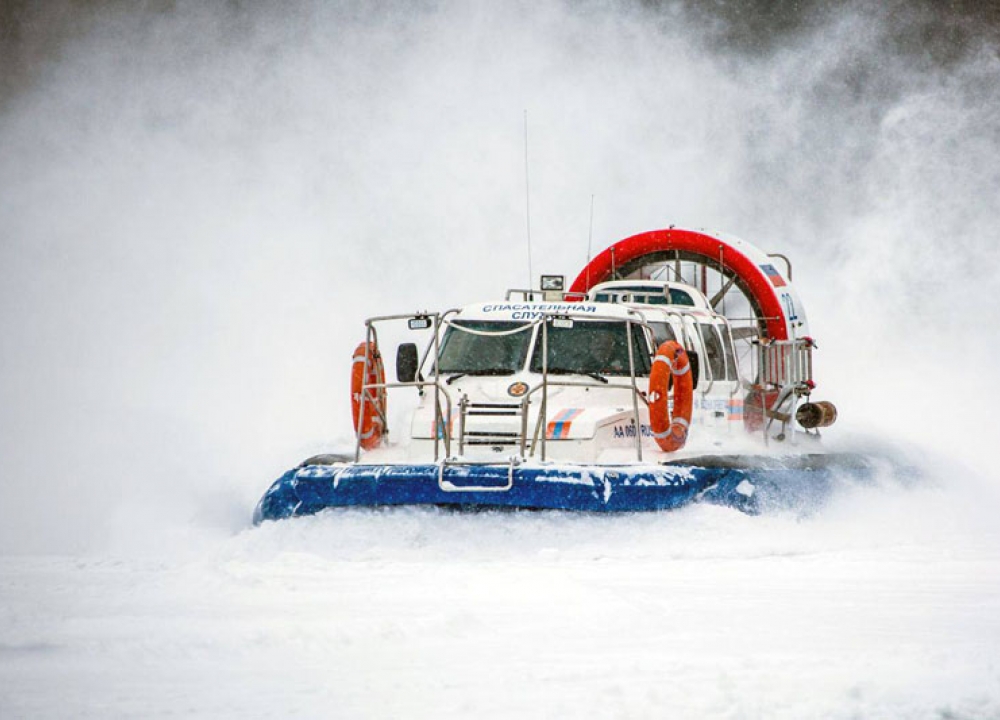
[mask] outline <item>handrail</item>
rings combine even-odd
[[[744,321],[756,324],[763,322],[783,319],[779,316],[769,317],[769,316],[738,318],[729,318],[711,308],[704,308],[697,306],[683,306],[645,302],[650,297],[665,297],[657,292],[638,292],[608,288],[600,290],[601,294],[606,294],[612,298],[611,302],[615,304],[631,303],[648,306],[648,310],[658,311],[677,318],[683,328],[685,318],[692,320],[697,329],[702,346],[705,347],[704,332],[700,326],[701,314],[706,314],[713,320],[722,319],[726,327],[731,345],[735,348],[735,339],[732,332],[732,323]],[[706,396],[711,390],[716,380],[710,364],[705,364],[708,386],[700,391]],[[735,372],[737,383],[743,382],[738,360],[735,364]],[[772,254],[785,260],[789,267],[789,281],[791,278],[790,263],[784,255]]]
[[[444,396],[446,413],[441,411],[440,405],[436,403],[435,412],[435,425],[439,428],[443,427],[443,430],[435,432],[435,461],[439,458],[438,441],[443,441],[445,446],[445,456],[450,455],[451,450],[450,421],[453,403],[447,388],[443,387],[437,379],[431,380],[408,382],[392,382],[363,384],[362,393],[370,389],[383,389],[413,387],[420,389],[429,385],[435,386],[437,392]],[[355,463],[360,459],[359,451],[360,443],[357,444],[355,455]],[[380,414],[385,424],[386,419]]]
[[[735,340],[733,336],[731,325],[727,322],[725,325],[729,336],[729,346],[732,350],[732,356],[735,372],[736,380],[736,384],[730,394],[731,397],[737,393],[743,382],[742,374],[740,369],[739,360],[736,355],[735,344]],[[725,357],[728,365],[728,355],[724,353],[724,359]]]
[[[438,487],[445,492],[505,492],[510,490],[513,486],[514,470],[516,465],[520,464],[521,458],[513,456],[509,458],[507,483],[501,486],[475,485],[459,486],[445,479],[444,474],[445,466],[450,465],[479,466],[488,466],[500,464],[495,462],[471,461],[464,460],[460,463],[452,462],[446,458],[439,463],[438,476]]]
[[[691,312],[673,309],[667,310],[662,311],[669,316],[676,316],[682,328],[688,330],[684,322],[685,319],[690,320],[696,331],[700,340],[702,349],[707,347],[699,318]],[[708,387],[701,390],[702,395],[707,395],[713,387],[715,381],[714,374],[706,358],[706,362],[698,366],[707,370]],[[721,318],[725,321],[725,317],[713,311],[709,313],[712,319],[716,319]],[[728,320],[725,324],[728,326]]]
[[[542,399],[541,407],[534,434],[531,451],[532,456],[541,434],[541,460],[546,461],[547,431],[540,431],[543,426],[547,428],[548,406],[548,388],[550,384],[558,386],[563,383],[550,383],[548,376],[548,328],[549,322],[543,322],[542,327]],[[631,308],[625,308],[628,316],[634,315],[636,319],[629,317],[624,318],[627,328],[627,340],[629,348],[629,366],[633,404],[633,419],[636,429],[636,443],[637,460],[642,461],[641,432],[641,422],[639,417],[637,397],[639,393],[636,383],[634,355],[631,329],[633,324],[648,328],[648,324],[639,312]],[[624,319],[618,316],[596,315],[588,314],[586,319],[601,321],[621,321]],[[541,317],[546,320],[564,317],[572,313],[550,311],[543,311]],[[522,399],[523,412],[526,412],[528,399],[535,389],[531,389]],[[618,385],[596,383],[592,386],[603,388],[622,387]],[[575,385],[590,386],[585,383],[571,383]],[[522,455],[525,440],[522,435]]]
[[[434,431],[434,444],[435,462],[440,457],[440,441],[444,441],[446,456],[451,454],[450,422],[444,420],[441,410],[441,394],[445,398],[448,415],[450,421],[452,403],[450,395],[440,382],[440,375],[436,373],[433,380],[423,380],[406,383],[367,383],[368,373],[371,362],[371,347],[377,347],[377,331],[374,324],[396,320],[416,318],[426,318],[433,319],[432,343],[434,348],[435,363],[440,351],[440,330],[442,317],[440,313],[417,312],[413,313],[377,316],[366,319],[366,334],[364,368],[358,417],[363,419],[370,390],[387,389],[397,387],[416,387],[421,390],[428,385],[435,386],[435,427],[443,427],[443,431]],[[385,436],[389,433],[388,420],[382,408],[376,402],[376,409],[382,421]],[[360,461],[361,441],[360,422],[356,432],[355,462]]]
[[[812,374],[812,349],[816,346],[810,338],[795,338],[790,340],[775,340],[756,343],[758,347],[758,372],[757,387],[762,392],[769,386],[777,388],[779,392],[774,404],[769,408],[763,394],[761,398],[761,411],[769,420],[763,424],[764,441],[767,442],[771,426],[776,418],[782,421],[782,431],[778,438],[782,439],[785,427],[794,415],[800,397],[809,395],[814,386]],[[790,400],[789,412],[783,413],[778,409]]]
[[[432,379],[401,382],[362,383],[359,417],[363,417],[369,391],[403,387],[415,387],[421,390],[429,385],[435,387],[435,425],[441,429],[434,432],[435,462],[440,458],[440,442],[444,442],[446,459],[451,456],[452,440],[450,423],[453,405],[451,395],[443,385],[437,364],[440,353],[441,328],[446,325],[459,331],[482,335],[510,335],[542,325],[542,382],[527,392],[520,402],[521,423],[520,444],[521,458],[527,451],[528,406],[535,392],[542,392],[542,402],[530,451],[534,455],[538,442],[539,429],[548,425],[547,396],[549,387],[573,386],[631,390],[633,422],[636,428],[635,442],[637,459],[642,461],[641,424],[639,413],[639,399],[648,406],[648,401],[637,386],[634,341],[634,326],[644,327],[651,333],[648,323],[638,310],[625,307],[625,316],[576,312],[571,308],[541,311],[538,316],[526,321],[523,327],[501,331],[482,331],[464,327],[448,319],[456,310],[452,309],[439,314],[423,312],[372,317],[366,320],[365,379],[371,362],[370,348],[377,345],[376,324],[395,320],[425,317],[433,320],[433,337],[426,350],[433,348]],[[548,326],[556,318],[570,318],[585,321],[625,322],[629,361],[628,384],[613,383],[552,381],[548,372]],[[355,462],[360,461],[361,435],[356,432]],[[541,432],[541,459],[546,460],[546,432]],[[379,412],[386,435],[388,431],[387,419],[379,407]],[[464,422],[460,428],[459,446],[464,447]],[[442,414],[442,394],[447,415]],[[443,465],[439,480],[443,481]],[[529,349],[529,358],[534,353]]]
[[[512,288],[505,291],[505,301],[511,300],[514,294],[521,294],[522,298],[525,302],[534,302],[534,295],[542,295],[542,302],[548,301],[545,297],[546,293],[553,294],[558,292],[563,302],[573,302],[587,300],[587,293],[576,291],[552,291]]]
[[[779,253],[767,253],[767,257],[773,257],[778,258],[784,261],[786,265],[788,279],[790,283],[792,280],[792,265],[790,259],[786,255]]]
[[[798,338],[791,340],[774,340],[766,342],[758,342],[758,352],[760,383],[781,387],[812,382],[812,350],[814,343],[809,338]]]
[[[508,330],[498,330],[494,331],[486,330],[479,330],[461,325],[456,321],[446,320],[441,323],[446,326],[456,328],[460,331],[479,336],[505,336],[512,335],[529,330],[535,325],[538,324],[538,320],[526,321],[524,325]]]
[[[545,448],[546,434],[539,431],[543,427],[547,427],[547,413],[540,412],[536,419],[530,449],[527,445],[527,411],[532,395],[543,390],[543,384],[540,383],[528,391],[522,398],[521,402],[522,406],[523,428],[521,438],[521,456],[529,455],[533,456],[540,442],[542,446],[541,459],[546,460]],[[606,390],[633,390],[634,397],[648,407],[649,402],[646,396],[631,384],[607,383],[607,384],[595,381],[568,381],[548,379],[545,383],[550,387],[579,387]],[[637,433],[641,432],[640,424],[636,422]],[[637,412],[635,407],[632,412]]]

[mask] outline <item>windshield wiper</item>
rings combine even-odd
[[[448,378],[445,382],[449,385],[454,381],[462,377],[469,376],[495,376],[512,375],[515,371],[511,369],[501,368],[490,368],[490,369],[455,371],[442,371],[445,372],[454,372],[455,374]]]
[[[568,374],[583,375],[599,381],[606,384],[609,382],[607,378],[595,372],[590,372],[557,367],[555,368],[550,367],[546,370],[550,374],[559,374],[564,375]]]

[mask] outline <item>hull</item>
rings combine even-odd
[[[314,514],[328,508],[434,505],[477,509],[500,508],[594,512],[633,512],[670,510],[700,501],[732,507],[752,515],[776,507],[804,508],[821,502],[829,494],[835,477],[846,474],[856,478],[870,477],[872,468],[864,459],[853,456],[807,455],[790,458],[727,456],[695,458],[664,465],[614,465],[523,464],[512,469],[506,465],[447,465],[443,472],[439,464],[305,464],[290,471],[277,480],[258,503],[253,523]]]

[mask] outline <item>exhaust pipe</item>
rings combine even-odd
[[[800,405],[796,412],[796,420],[804,429],[811,429],[831,426],[837,419],[838,414],[835,406],[830,401],[821,401],[813,403],[811,402]]]

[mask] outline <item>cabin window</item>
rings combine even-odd
[[[734,349],[730,333],[724,328],[717,328],[721,331],[726,363],[726,378],[729,380],[738,380],[737,362]]]
[[[611,288],[606,292],[595,293],[594,301],[608,303],[618,301],[621,294],[630,294],[634,296],[631,301],[643,304],[656,305],[673,305],[694,307],[696,304],[692,296],[686,291],[674,288],[669,288],[669,301],[660,286],[620,286]]]
[[[691,295],[685,291],[674,288],[670,288],[670,302],[672,305],[687,306],[695,307],[695,302]]]
[[[668,300],[662,293],[652,290],[643,291],[639,290],[634,292],[634,302],[652,305],[668,305]]]
[[[626,322],[581,321],[577,320],[569,327],[548,326],[548,372],[554,374],[590,374],[628,376],[630,372]],[[651,362],[650,352],[646,344],[644,333],[639,326],[633,326],[632,333],[634,361],[636,376],[648,376]],[[531,372],[542,372],[542,352],[543,338],[540,330],[537,334],[530,367]]]
[[[654,341],[657,348],[664,342],[669,341],[678,341],[672,326],[666,322],[650,322],[649,325],[653,333]]]
[[[711,373],[712,380],[722,380],[726,378],[725,355],[722,340],[715,325],[704,323],[699,325],[704,339],[706,359]]]
[[[523,369],[531,334],[527,329],[528,323],[511,322],[454,320],[442,339],[438,366],[441,373],[458,373],[472,375],[509,375]],[[521,332],[511,332],[520,328]]]

